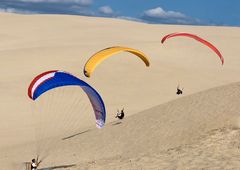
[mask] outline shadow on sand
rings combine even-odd
[[[74,137],[85,133],[90,131],[90,129],[87,130],[82,132],[80,132],[75,134],[67,137],[62,138],[62,140],[66,140]]]
[[[66,165],[56,166],[44,168],[38,169],[39,170],[51,170],[63,168],[68,168],[76,166],[76,164],[72,164],[70,165]]]
[[[122,123],[123,122],[115,122],[117,123],[113,123],[112,126],[118,125]]]

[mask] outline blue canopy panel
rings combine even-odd
[[[87,83],[72,75],[63,71],[60,71],[55,70],[51,71],[45,72],[35,77],[31,83],[28,89],[28,93],[29,97],[33,100],[35,100],[44,93],[48,91],[49,90],[59,87],[66,86],[80,86],[87,95],[90,101],[95,114],[96,120],[96,125],[98,128],[102,128],[104,126],[106,118],[106,112],[104,103],[101,97],[97,91]]]

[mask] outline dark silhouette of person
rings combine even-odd
[[[36,170],[37,168],[37,164],[35,159],[32,159],[31,168],[31,170]]]
[[[37,170],[37,168],[41,162],[40,160],[38,163],[38,157],[36,161],[36,159],[32,159],[31,168],[31,170]]]
[[[185,88],[182,88],[182,90],[178,87],[180,86],[177,86],[177,90],[176,94],[178,95],[183,94],[183,89]]]
[[[115,118],[122,119],[123,119],[125,115],[124,111],[124,107],[121,111],[120,113],[118,109],[117,112],[117,114]]]

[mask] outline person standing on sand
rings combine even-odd
[[[40,160],[38,163],[38,159],[36,160],[37,159],[32,159],[31,168],[31,170],[37,170],[37,168],[41,162]]]

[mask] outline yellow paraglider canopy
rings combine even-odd
[[[148,65],[149,67],[150,63],[146,55],[141,52],[141,51],[134,49],[126,47],[114,46],[116,47],[110,47],[102,50],[96,53],[91,57],[90,58],[86,63],[84,69],[84,73],[86,77],[90,77],[93,71],[94,71],[98,64],[99,64],[104,60],[113,55],[117,53],[124,52],[129,52],[137,56],[144,62],[147,67]]]

